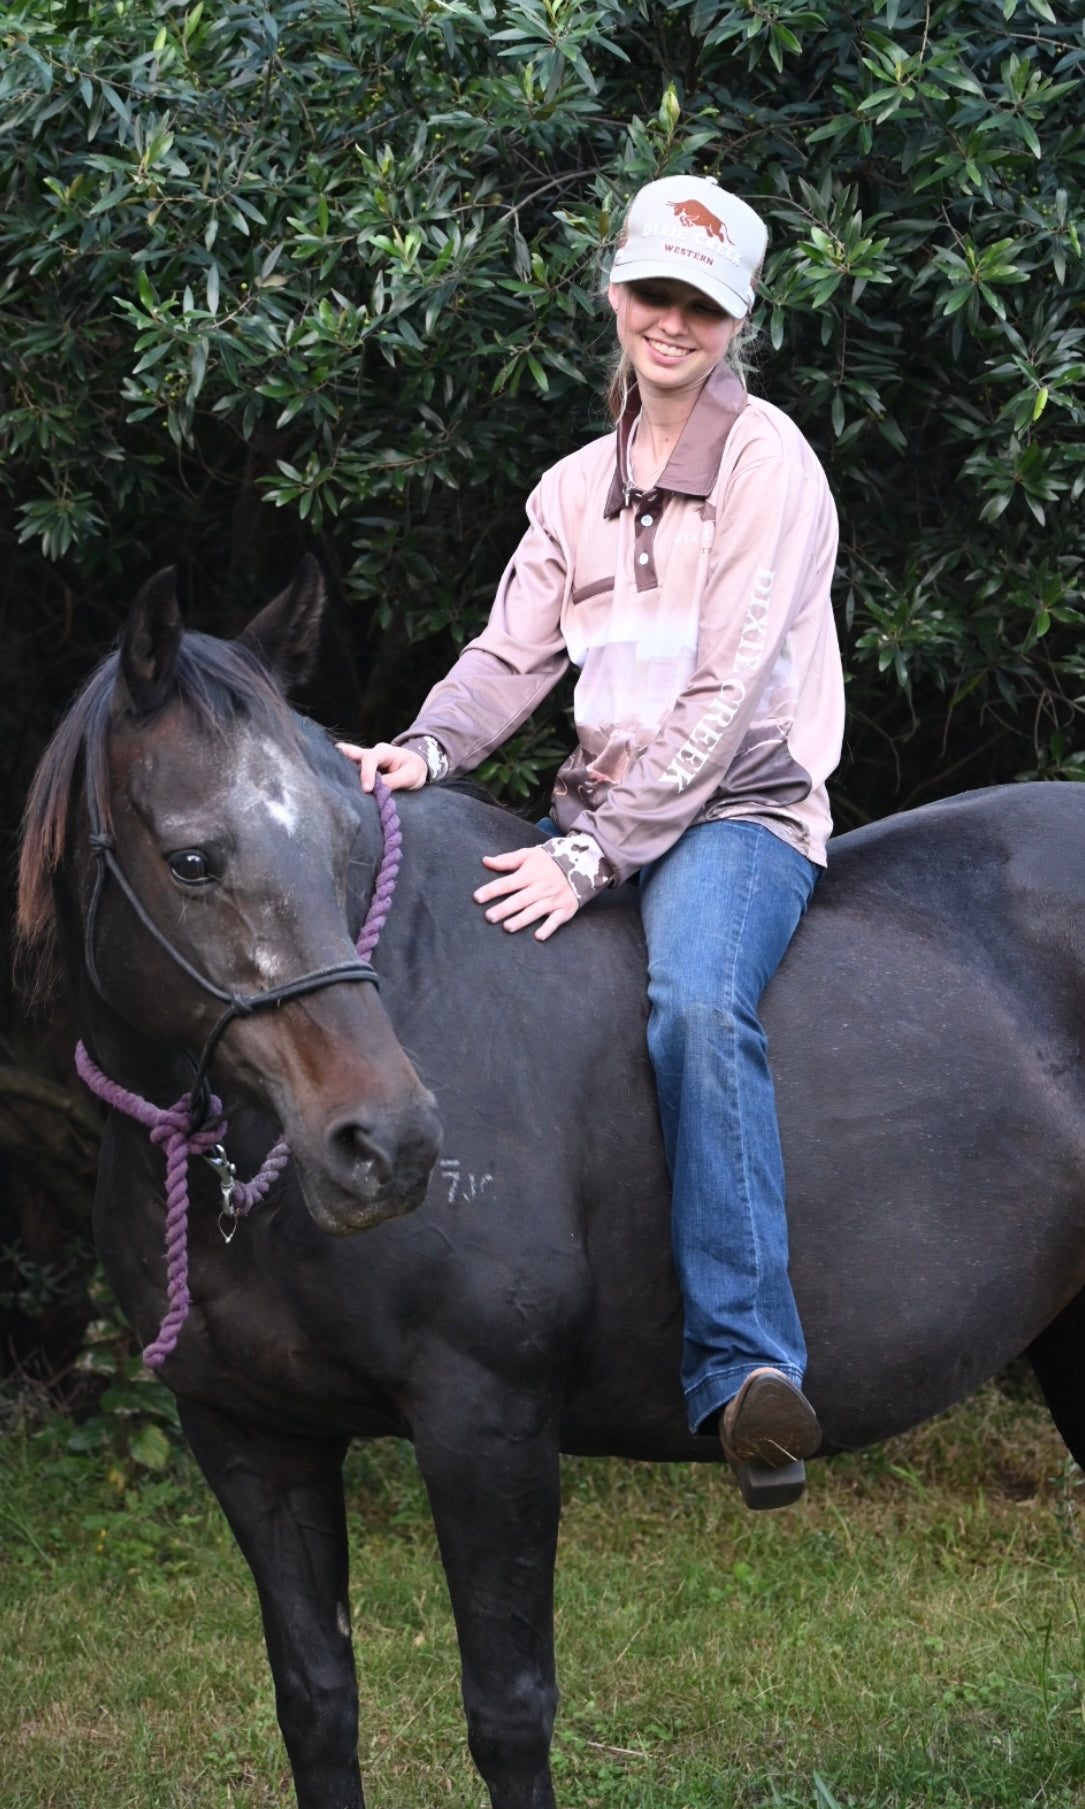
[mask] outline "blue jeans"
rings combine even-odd
[[[766,1040],[758,1013],[759,1002],[808,904],[819,872],[815,865],[760,825],[724,820],[691,826],[667,854],[644,868],[640,874],[641,906],[649,953],[649,1048],[655,1071],[666,1154],[672,1182],[672,1242],[686,1312],[682,1376],[691,1430],[714,1432],[719,1411],[754,1368],[771,1363],[801,1387],[807,1352],[789,1280],[783,1166]]]

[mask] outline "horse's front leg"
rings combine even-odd
[[[548,1757],[557,1702],[553,1636],[553,1582],[560,1504],[556,1401],[512,1390],[475,1366],[451,1364],[424,1403],[415,1403],[414,1438],[418,1462],[428,1490],[457,1628],[470,1750],[496,1809],[556,1809]]]
[[[357,1755],[357,1685],[349,1627],[348,1556],[341,1470],[347,1443],[268,1435],[206,1407],[179,1401],[182,1424],[202,1470],[222,1506],[256,1582],[276,1696],[278,1718],[290,1760],[299,1809],[365,1809]]]

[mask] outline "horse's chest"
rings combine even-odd
[[[293,1215],[270,1206],[261,1218],[240,1221],[229,1244],[220,1232],[215,1198],[201,1184],[193,1189],[187,1240],[189,1310],[172,1353],[158,1372],[173,1391],[235,1414],[244,1412],[282,1428],[285,1422],[300,1431],[360,1429],[376,1417],[386,1429],[390,1408],[386,1391],[373,1379],[382,1371],[366,1334],[365,1315],[340,1297],[329,1279],[328,1251],[343,1253],[340,1242],[323,1237],[299,1218],[301,1237],[295,1236]],[[115,1164],[104,1154],[95,1210],[95,1238],[101,1259],[118,1301],[144,1347],[157,1336],[166,1308],[165,1207],[158,1178],[147,1161],[138,1160],[135,1184],[126,1170],[123,1190],[114,1182]]]

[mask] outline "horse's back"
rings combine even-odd
[[[1028,783],[977,790],[887,818],[833,839],[828,870],[815,896],[819,915],[831,910],[864,917],[874,911],[934,914],[973,938],[1001,928],[994,902],[1003,910],[1048,899],[1072,908],[1085,898],[1085,787],[1074,784]],[[1085,942],[1085,925],[1079,916],[1075,924],[1062,923]]]

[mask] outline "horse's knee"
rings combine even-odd
[[[464,1682],[464,1698],[470,1750],[479,1772],[489,1784],[498,1776],[529,1778],[546,1774],[558,1697],[557,1686],[529,1673],[522,1673],[500,1690],[485,1690]]]

